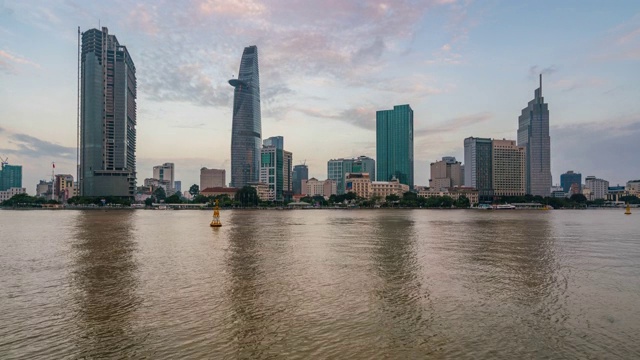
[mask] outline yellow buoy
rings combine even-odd
[[[219,202],[217,198],[215,201],[215,205],[213,213],[213,219],[210,224],[211,227],[221,227],[222,225],[220,221],[219,210]]]
[[[631,215],[631,210],[630,205],[631,204],[627,203],[625,214],[626,215]]]

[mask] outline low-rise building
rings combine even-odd
[[[407,184],[402,184],[396,179],[389,181],[377,181],[371,182],[371,190],[370,188],[371,196],[377,196],[383,199],[390,195],[396,195],[402,197],[404,193],[408,192],[410,188]]]
[[[36,186],[36,197],[43,197],[47,198],[47,196],[50,200],[53,189],[53,185],[52,181],[40,180],[38,184]]]
[[[585,179],[585,187],[588,187],[591,191],[590,197],[587,197],[588,200],[606,199],[608,192],[609,182],[605,180],[597,178],[594,176],[587,176]]]
[[[231,198],[234,198],[235,194],[238,190],[237,188],[227,187],[210,187],[204,189],[200,191],[200,195],[207,196],[207,197],[214,196],[223,195],[227,195]]]
[[[250,183],[247,185],[251,186],[256,189],[256,191],[261,202],[262,201],[275,201],[275,191],[271,189],[270,188],[268,184],[264,183]]]
[[[631,180],[626,183],[625,190],[629,195],[633,195],[640,196],[640,180]]]
[[[26,193],[26,188],[21,188],[11,187],[6,190],[2,191],[0,191],[0,203],[11,198],[16,195]]]
[[[359,197],[367,199],[371,198],[371,182],[370,178],[369,173],[347,173],[345,176],[345,192],[353,192]]]
[[[418,195],[426,198],[433,197],[439,197],[448,196],[457,201],[461,196],[465,196],[469,200],[471,204],[475,204],[479,202],[479,192],[475,188],[467,187],[458,187],[441,190],[435,190],[428,189],[419,191]]]
[[[303,195],[310,196],[322,196],[326,198],[331,196],[337,194],[337,185],[336,181],[332,179],[328,179],[321,181],[315,178],[310,179],[301,181],[302,185],[301,190]]]

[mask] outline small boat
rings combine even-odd
[[[516,208],[516,206],[509,204],[501,204],[497,205],[494,205],[493,209],[496,210],[515,210]]]

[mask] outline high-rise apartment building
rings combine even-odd
[[[575,183],[574,189],[577,188],[577,192],[574,193],[580,193],[582,184],[582,177],[581,173],[576,173],[573,171],[568,171],[565,173],[561,174],[560,179],[560,183],[564,192],[567,193],[571,192],[571,188]]]
[[[79,186],[81,196],[110,196],[133,197],[136,189],[136,93],[137,89],[136,70],[127,48],[119,43],[115,35],[109,35],[106,26],[102,30],[92,29],[82,33],[80,93],[81,97]]]
[[[268,146],[263,146],[261,150],[260,177],[260,182],[268,185],[270,193],[269,200],[274,201],[282,201],[290,199],[293,194],[292,187],[292,153],[278,148],[275,146],[270,145]]]
[[[375,174],[376,164],[375,160],[369,157],[363,155],[356,158],[342,158],[329,160],[327,164],[327,178],[336,181],[337,190],[337,194],[345,194],[345,177],[347,173],[368,173],[373,182],[375,179]]]
[[[232,126],[231,153],[231,187],[241,188],[250,183],[258,182],[260,173],[261,135],[261,120],[259,74],[258,59],[258,50],[256,46],[244,47],[239,70],[238,78],[229,80],[229,84],[234,87],[234,96]]]
[[[9,165],[3,161],[0,169],[0,191],[5,191],[11,188],[22,188],[22,165]]]
[[[455,159],[455,157],[443,157],[441,161],[437,161],[430,164],[430,169],[431,177],[429,181],[429,188],[437,190],[453,187],[458,187],[463,185],[463,181],[462,164]]]
[[[494,196],[521,196],[525,195],[525,173],[526,151],[524,147],[516,146],[516,140],[492,140],[492,184]]]
[[[164,163],[164,164],[153,167],[153,178],[157,179],[161,181],[168,181],[169,187],[168,192],[172,193],[175,192],[175,186],[174,182],[175,170],[174,163]]]
[[[414,183],[414,163],[413,140],[413,111],[409,105],[397,105],[391,110],[382,110],[376,112],[376,154],[377,166],[376,179],[379,181],[389,181],[395,178],[399,180],[400,183],[408,185],[413,189]]]
[[[523,109],[518,119],[519,123],[517,145],[522,146],[526,148],[526,192],[528,194],[546,197],[550,195],[552,183],[550,164],[549,112],[547,103],[545,103],[542,94],[542,75],[540,75],[540,87],[534,91],[534,99],[529,102],[527,107]]]
[[[204,167],[200,169],[200,189],[203,190],[207,188],[222,187],[226,187],[226,170],[222,169],[209,169]]]
[[[493,198],[493,185],[492,160],[493,144],[491,139],[487,138],[481,138],[469,137],[464,140],[464,163],[465,161],[464,176],[465,186],[477,189],[480,200],[485,201]]]
[[[585,179],[585,187],[590,189],[590,196],[587,200],[606,199],[608,193],[609,183],[608,181],[598,178],[594,176],[587,176]]]
[[[293,166],[292,183],[292,190],[294,194],[302,194],[303,188],[302,184],[303,180],[308,180],[308,168],[306,164],[301,164]]]

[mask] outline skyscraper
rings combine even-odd
[[[342,158],[329,160],[327,164],[327,178],[330,179],[335,180],[337,188],[337,194],[345,194],[346,189],[345,186],[345,177],[347,173],[368,173],[371,180],[375,180],[375,160],[369,157],[363,155],[356,158]]]
[[[492,140],[492,188],[494,196],[521,196],[525,195],[525,166],[526,152],[524,147],[516,146],[516,140]]]
[[[162,181],[168,181],[169,188],[168,191],[172,193],[175,192],[174,175],[174,163],[164,163],[164,164],[153,167],[153,178]]]
[[[0,191],[5,191],[11,188],[22,188],[22,165],[9,165],[2,161],[0,172]]]
[[[522,146],[526,148],[526,164],[525,169],[526,193],[545,197],[550,195],[552,183],[550,164],[549,112],[547,103],[544,103],[544,99],[542,95],[542,75],[540,75],[540,87],[534,91],[534,99],[529,102],[527,107],[523,109],[521,114],[518,119],[519,123],[517,145]]]
[[[394,178],[398,179],[400,183],[409,185],[412,189],[414,185],[413,140],[413,111],[409,105],[397,105],[391,110],[382,110],[376,112],[376,149],[377,171],[376,179],[379,181],[389,181]]]
[[[465,186],[477,189],[480,200],[491,200],[493,196],[493,186],[492,182],[493,178],[492,170],[493,150],[493,144],[491,139],[487,138],[481,138],[469,137],[464,140],[464,160],[465,164],[464,171],[464,176]]]
[[[266,145],[261,148],[260,182],[268,185],[269,189],[269,200],[274,201],[282,201],[290,199],[292,194],[292,153],[273,145]]]
[[[80,169],[79,174],[80,196],[110,196],[133,197],[136,189],[136,93],[137,89],[136,70],[127,48],[119,43],[116,37],[108,34],[108,29],[104,26],[102,30],[92,29],[82,33],[80,89]]]
[[[229,80],[229,84],[234,87],[234,96],[232,126],[231,153],[231,187],[241,188],[249,183],[258,182],[260,165],[261,127],[260,94],[258,58],[258,51],[256,46],[244,47],[239,70],[238,78]]]
[[[302,194],[302,180],[308,180],[308,166],[303,164],[293,166],[292,183],[292,190],[294,194]]]
[[[568,171],[565,173],[560,175],[560,182],[564,192],[569,193],[573,184],[576,184],[577,189],[580,190],[582,186],[581,178],[582,179],[581,173],[576,173],[573,171]]]
[[[263,146],[274,146],[279,149],[284,149],[284,140],[283,136],[273,136],[263,140]]]

